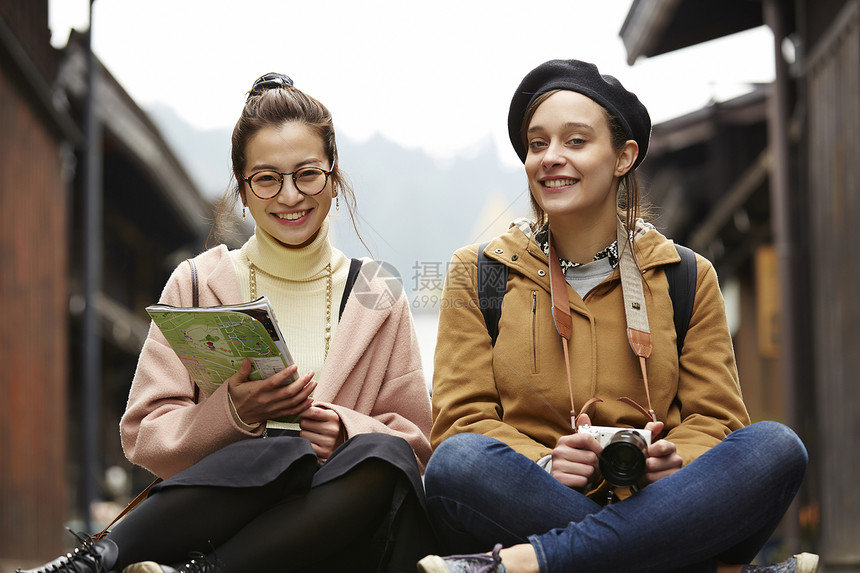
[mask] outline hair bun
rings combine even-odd
[[[288,76],[278,73],[272,72],[263,75],[256,80],[255,81],[249,93],[249,97],[262,94],[264,92],[271,89],[291,87],[294,85],[293,80]]]

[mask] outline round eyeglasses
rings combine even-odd
[[[261,199],[272,199],[280,193],[286,176],[291,176],[293,183],[298,191],[304,195],[311,196],[319,194],[326,187],[329,177],[333,170],[333,165],[331,170],[326,170],[316,167],[304,167],[289,173],[279,172],[272,170],[266,170],[255,172],[245,179],[254,194]]]

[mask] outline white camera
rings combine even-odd
[[[582,425],[577,428],[578,433],[585,433],[594,436],[603,449],[599,457],[599,468],[607,482],[616,487],[624,487],[636,485],[646,473],[645,460],[648,456],[647,449],[651,442],[651,431],[628,428]]]

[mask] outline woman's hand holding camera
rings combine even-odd
[[[313,400],[309,397],[318,384],[313,379],[314,374],[312,371],[300,376],[294,382],[286,383],[287,379],[298,371],[297,365],[292,365],[263,380],[249,381],[247,378],[251,371],[250,361],[246,358],[236,373],[225,381],[228,385],[231,398],[241,420],[250,425],[290,415],[302,415],[311,407]]]
[[[551,475],[564,485],[575,488],[582,488],[592,481],[599,468],[599,457],[604,446],[588,432],[578,432],[573,434],[562,436],[553,450]],[[645,484],[655,482],[681,469],[683,460],[677,453],[675,443],[662,439],[648,445],[644,479]],[[652,436],[658,436],[664,427],[663,422],[649,422],[644,429],[650,431]],[[577,426],[590,426],[590,421],[587,415],[582,415],[577,422]]]
[[[648,483],[653,483],[676,472],[682,467],[683,463],[681,458],[677,453],[675,444],[665,439],[661,439],[651,444],[648,448],[648,458],[646,458],[646,468],[645,481]],[[650,430],[652,436],[658,436],[663,429],[665,423],[657,421],[646,424],[645,429]]]
[[[561,437],[552,452],[552,462],[551,475],[561,483],[571,488],[582,488],[587,486],[592,480],[598,468],[598,455],[602,449],[597,441],[590,435],[582,433],[574,433]],[[582,415],[580,424],[591,424],[587,415]]]

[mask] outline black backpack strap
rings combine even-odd
[[[362,261],[360,259],[352,258],[351,260],[347,278],[339,309],[338,320],[342,317],[346,304],[355,282],[362,265]]]
[[[498,336],[502,301],[506,291],[508,272],[508,267],[502,263],[486,256],[483,252],[489,243],[483,243],[478,248],[477,273],[479,306],[493,346]]]
[[[676,332],[678,356],[680,357],[689,323],[692,316],[697,279],[696,255],[692,250],[676,243],[675,247],[682,260],[678,263],[667,265],[665,269],[669,292],[673,307],[673,318]]]

